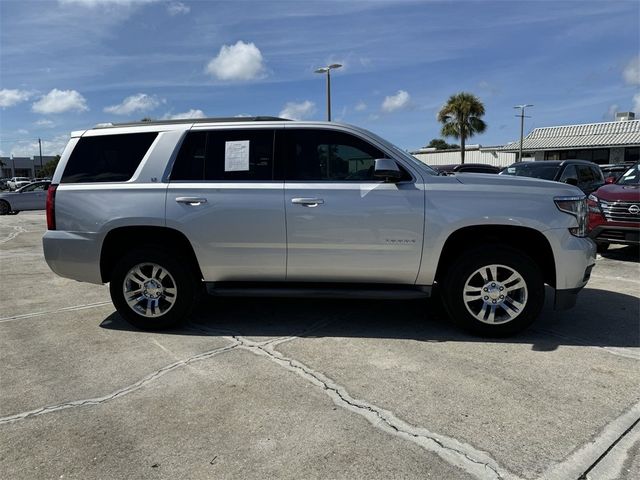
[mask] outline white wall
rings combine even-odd
[[[482,150],[469,150],[465,151],[465,163],[480,163],[500,167],[504,167],[510,165],[516,161],[516,154],[511,152],[505,152]],[[429,165],[437,165],[458,164],[462,161],[460,151],[441,151],[414,153],[413,155],[421,161]]]

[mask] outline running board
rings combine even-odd
[[[277,283],[209,282],[205,282],[207,293],[212,296],[229,297],[260,297],[283,298],[308,298],[331,299],[370,299],[393,300],[404,300],[428,298],[431,292],[431,286],[414,286],[346,284],[342,285],[336,284],[297,284]]]

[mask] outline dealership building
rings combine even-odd
[[[33,178],[39,177],[40,170],[48,162],[55,159],[55,156],[37,156],[33,157],[0,157],[0,178],[22,177]]]
[[[588,160],[600,164],[635,162],[640,160],[640,119],[636,121],[634,112],[617,113],[616,121],[535,128],[523,139],[523,160],[528,161],[579,159]],[[520,148],[520,140],[501,146],[484,147],[480,145],[469,145],[465,153],[465,163],[483,163],[503,167],[515,162]],[[460,164],[460,149],[440,150],[425,147],[411,153],[420,160],[429,165]]]
[[[637,162],[640,158],[640,120],[636,120],[633,112],[617,113],[616,121],[586,124],[582,124],[535,128],[523,140],[523,160],[556,160],[577,159],[588,160],[600,164],[628,162]],[[520,146],[519,139],[502,147],[498,151],[518,153]]]

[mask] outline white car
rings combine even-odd
[[[29,178],[25,177],[12,177],[7,183],[9,190],[14,191],[24,186],[25,186],[32,182]]]

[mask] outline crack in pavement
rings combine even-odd
[[[518,479],[519,477],[501,467],[488,454],[458,440],[431,432],[426,429],[409,424],[395,416],[392,412],[352,397],[345,388],[337,384],[321,373],[315,371],[303,363],[285,356],[281,353],[274,349],[275,345],[283,343],[285,339],[279,339],[277,343],[254,342],[239,336],[232,336],[238,343],[238,347],[267,358],[322,389],[333,401],[338,406],[344,408],[365,418],[376,428],[409,441],[430,452],[434,453],[451,465],[458,467],[479,479]]]
[[[30,231],[21,226],[7,226],[15,231],[9,233],[6,237],[0,239],[0,244],[2,244],[6,243],[15,238],[20,234],[29,232]]]
[[[196,362],[202,361],[227,352],[239,347],[239,342],[233,341],[231,344],[198,354],[176,362],[161,368],[151,373],[139,380],[125,387],[119,389],[105,396],[71,401],[43,407],[33,410],[4,417],[0,417],[0,425],[14,422],[37,416],[71,408],[75,408],[92,405],[98,405],[133,392],[141,388],[162,376],[172,371]]]
[[[47,311],[23,314],[0,318],[0,323],[3,323],[40,316],[53,314],[63,312],[74,311],[92,308],[99,307],[112,304],[112,301],[106,301],[102,302],[98,302],[89,304],[77,305],[73,306],[65,307],[58,309]]]
[[[205,360],[237,348],[240,344],[231,334],[236,333],[227,329],[210,329],[193,324],[189,324],[186,329],[220,336],[227,334],[224,338],[230,341],[229,345],[198,354],[183,360],[178,361],[161,368],[151,373],[130,385],[121,388],[105,396],[65,402],[58,404],[41,407],[36,409],[0,418],[0,425],[14,422],[41,415],[71,408],[93,405],[98,405],[134,392],[160,377],[176,369],[201,361]],[[308,328],[300,331],[298,335],[306,335],[332,322],[318,321]],[[274,343],[278,344],[298,338],[296,335],[271,339],[260,343],[266,345]],[[102,304],[94,304],[80,307],[88,308]],[[77,307],[69,307],[61,310],[69,310]],[[16,317],[12,317],[4,320],[18,319]],[[43,311],[40,315],[47,313]]]

